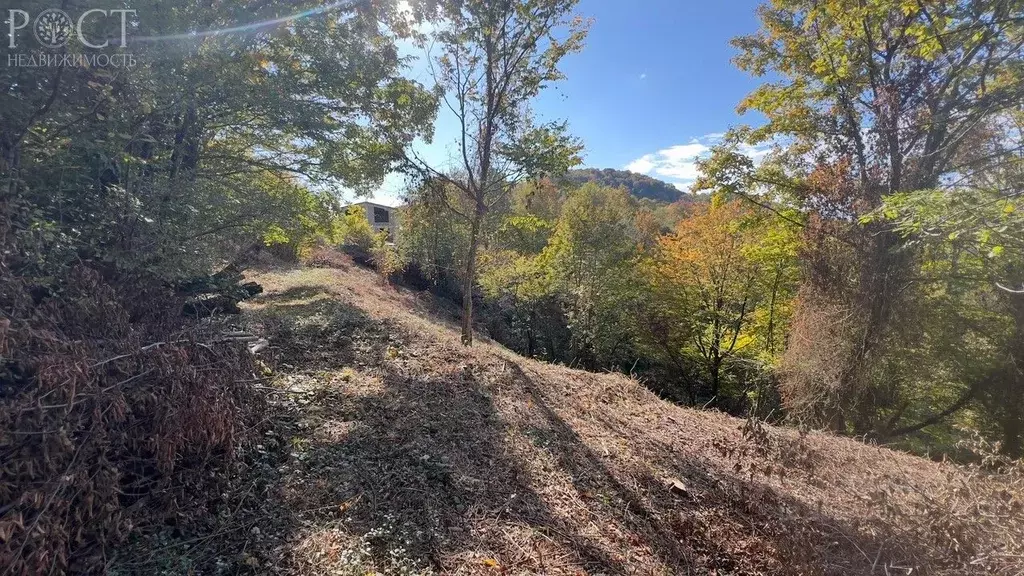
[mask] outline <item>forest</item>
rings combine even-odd
[[[249,334],[222,317],[263,289],[245,274],[267,261],[325,266],[341,251],[373,266],[383,284],[430,293],[455,309],[463,347],[493,341],[525,357],[590,372],[626,374],[671,403],[806,431],[823,431],[940,460],[1009,463],[1024,456],[1024,7],[1020,0],[916,1],[769,0],[758,9],[759,30],[732,40],[735,66],[758,80],[759,86],[736,106],[765,120],[732,128],[699,163],[699,178],[686,193],[648,176],[582,167],[585,144],[572,133],[571,118],[542,122],[530,107],[542,91],[564,79],[563,59],[585,50],[590,23],[573,0],[486,0],[332,3],[250,0],[220,3],[131,0],[137,19],[78,19],[81,38],[116,38],[129,28],[128,47],[111,42],[105,54],[132,53],[134,66],[0,66],[0,561],[0,574],[103,572],[108,546],[173,517],[202,518],[219,494],[213,472],[267,419],[262,383],[271,377]],[[406,179],[398,238],[375,235],[362,211],[345,208],[339,190],[368,197],[393,173]],[[438,116],[453,117],[462,128],[441,165],[421,155],[415,142],[431,140]],[[431,78],[409,74],[409,47],[432,47]],[[40,0],[19,0],[18,8],[33,16],[52,6]],[[751,145],[771,148],[762,159],[744,153]],[[246,21],[257,22],[243,33],[220,33]],[[86,8],[73,1],[64,7],[76,19]]]

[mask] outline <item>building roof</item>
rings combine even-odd
[[[356,202],[346,205],[345,208],[352,206],[368,206],[382,208],[392,210],[402,207],[400,206],[391,206],[374,202],[368,201],[359,201],[361,202]]]

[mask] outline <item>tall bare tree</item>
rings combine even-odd
[[[477,258],[486,214],[522,180],[544,174],[560,173],[579,163],[578,153],[583,147],[568,134],[566,122],[537,123],[529,105],[544,87],[564,77],[557,66],[566,55],[581,50],[587,31],[587,21],[570,15],[578,0],[467,0],[441,2],[437,7],[439,16],[430,50],[439,49],[439,53],[431,58],[431,68],[444,104],[443,113],[453,115],[460,127],[455,153],[446,166],[432,165],[414,152],[409,155],[408,166],[413,173],[437,184],[426,188],[441,190],[449,186],[459,190],[461,202],[452,202],[447,194],[438,194],[450,210],[470,223],[469,248],[463,278],[462,343],[472,345],[472,298]]]

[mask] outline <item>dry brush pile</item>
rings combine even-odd
[[[155,279],[99,272],[83,266],[73,269],[57,289],[41,290],[0,269],[0,554],[0,574],[103,572],[113,546],[133,531],[161,525],[183,525],[207,512],[220,479],[218,474],[258,417],[261,401],[252,395],[253,359],[243,346],[229,342],[217,342],[210,326],[188,325],[181,316],[182,301]]]

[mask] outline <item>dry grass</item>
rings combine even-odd
[[[202,525],[208,503],[218,498],[224,471],[238,446],[251,439],[251,424],[259,419],[262,399],[252,388],[253,359],[244,347],[220,340],[214,323],[191,324],[181,320],[182,301],[154,277],[118,275],[82,265],[62,274],[59,294],[34,303],[30,284],[0,270],[0,427],[0,576],[103,572],[110,549],[134,533],[168,525]]]
[[[254,277],[267,291],[247,312],[250,324],[273,342],[267,362],[276,376],[267,391],[274,407],[266,438],[230,495],[220,530],[185,553],[178,547],[174,562],[202,573],[215,568],[232,572],[306,574],[1016,574],[1022,574],[1021,475],[999,477],[822,434],[804,434],[668,404],[623,375],[587,373],[525,359],[489,342],[463,350],[449,310],[425,297],[385,286],[370,272],[351,266],[342,268],[277,270]]]

